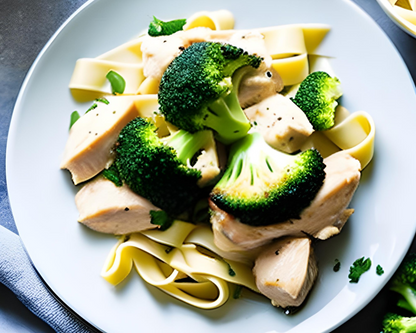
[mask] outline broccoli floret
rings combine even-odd
[[[383,333],[409,333],[416,332],[416,317],[405,317],[395,314],[391,313],[387,313],[382,322],[383,328]]]
[[[238,68],[249,65],[257,69],[263,59],[254,55],[250,55],[242,49],[231,45],[212,42],[201,42],[192,44],[173,60],[163,75],[160,84],[158,97],[161,111],[168,121],[180,128],[193,133],[208,128],[216,131],[218,140],[226,144],[233,142],[245,136],[251,126],[238,101],[238,91],[239,82],[232,82],[232,75]]]
[[[337,78],[333,78],[325,72],[319,71],[308,75],[301,84],[294,98],[290,98],[306,115],[315,130],[326,130],[334,126],[335,113],[335,109],[338,104],[336,100],[342,95],[340,82]]]
[[[160,139],[156,133],[157,129],[153,123],[142,118],[136,118],[126,125],[120,133],[116,147],[116,158],[115,162],[121,178],[134,192],[148,199],[156,206],[174,216],[183,212],[192,206],[200,197],[201,189],[197,183],[201,176],[201,172],[191,166],[191,162],[194,158],[212,139],[212,132],[207,130],[191,134],[185,131],[181,130],[164,139]]]
[[[317,150],[311,149],[296,155],[290,155],[273,149],[265,141],[260,133],[251,133],[231,146],[228,166],[223,176],[214,188],[211,194],[211,200],[221,209],[237,218],[243,223],[255,226],[263,226],[282,222],[292,218],[299,218],[301,211],[308,206],[322,185],[325,177],[323,159]]]
[[[402,295],[407,302],[412,312],[416,315],[416,254],[409,254],[404,260],[394,276],[391,283],[390,289]]]

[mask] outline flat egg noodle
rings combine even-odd
[[[229,260],[225,261],[215,253],[215,248],[208,248],[208,253],[202,253],[195,244],[184,244],[183,241],[197,228],[192,224],[180,221],[176,221],[167,231],[152,230],[142,233],[132,234],[128,240],[122,238],[112,249],[103,268],[102,275],[111,284],[116,285],[125,279],[130,272],[133,265],[142,278],[147,282],[161,289],[174,297],[187,303],[201,308],[208,309],[220,306],[228,299],[229,291],[228,282],[245,286],[253,290],[257,291],[251,270],[251,266]],[[186,275],[196,281],[192,283],[177,282]],[[161,269],[160,262],[169,265],[170,269]],[[170,271],[170,275],[165,273]],[[200,298],[201,294],[205,298]]]
[[[189,30],[198,27],[204,27],[208,28],[212,30],[229,30],[234,28],[234,23],[235,23],[233,14],[227,10],[219,10],[217,11],[210,11],[212,12],[204,11],[198,12],[192,15],[187,21],[186,25],[184,26],[184,30]]]
[[[112,93],[110,84],[106,77],[107,73],[111,70],[115,71],[123,77],[126,83],[124,94],[136,94],[137,90],[145,78],[143,74],[143,68],[142,64],[134,64],[87,58],[84,58],[77,60],[69,85],[70,89],[84,90],[88,91],[99,92],[105,94],[110,94]]]
[[[289,86],[297,84],[301,82],[306,78],[309,73],[309,66],[307,54],[302,54],[296,56],[280,59],[276,59],[272,60],[272,67],[278,72],[282,79],[285,86]]]
[[[374,152],[375,125],[373,119],[368,113],[362,111],[358,111],[348,115],[345,119],[334,125],[331,129],[321,132],[342,150],[343,150],[353,157],[360,161],[362,170],[371,162]]]

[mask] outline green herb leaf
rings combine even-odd
[[[381,276],[382,275],[384,274],[384,269],[379,265],[377,265],[376,270],[377,275]]]
[[[242,286],[240,285],[236,285],[235,290],[234,288],[233,298],[235,299],[239,299],[241,296],[242,290]]]
[[[178,31],[183,30],[183,27],[186,23],[186,19],[181,19],[169,21],[165,22],[160,20],[155,17],[153,17],[153,21],[150,22],[148,30],[148,34],[153,37],[166,35],[170,35]]]
[[[169,217],[167,213],[163,211],[150,211],[151,221],[152,224],[160,226],[159,230],[163,231],[167,230],[173,223],[174,221],[175,220],[170,217]]]
[[[97,108],[98,105],[95,103],[84,113],[87,113],[96,108]]]
[[[70,120],[70,124],[69,129],[71,129],[74,124],[80,117],[79,113],[77,112],[79,111],[74,111],[71,113]]]
[[[334,272],[338,272],[340,270],[341,264],[339,260],[337,259],[335,259],[335,263],[336,262],[333,268]]]
[[[103,98],[97,98],[95,101],[103,103],[107,105],[110,103],[106,98],[102,97]]]
[[[123,185],[122,181],[121,181],[119,173],[114,163],[110,166],[110,168],[106,169],[102,172],[102,175],[107,179],[111,181],[117,186],[119,187]]]
[[[352,283],[356,283],[358,282],[361,275],[370,269],[372,263],[370,258],[365,259],[364,257],[361,258],[356,260],[350,268],[350,272],[348,276],[348,278],[351,280],[348,282]]]
[[[123,91],[124,93],[126,83],[124,79],[121,75],[116,72],[112,70],[111,70],[107,73],[106,77],[110,82],[113,94],[123,94]]]

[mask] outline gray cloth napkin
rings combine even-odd
[[[57,332],[86,333],[97,331],[94,329],[90,328],[67,308],[61,304],[49,290],[38,275],[31,263],[23,247],[19,236],[0,225],[0,283],[2,283],[16,294],[17,298],[32,312],[52,327]]]

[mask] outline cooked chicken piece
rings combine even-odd
[[[347,208],[358,185],[360,177],[360,162],[344,152],[341,151],[324,159],[326,177],[323,185],[312,202],[301,214],[299,219],[293,219],[280,223],[267,226],[254,227],[242,223],[229,214],[223,211],[210,201],[210,206],[213,212],[211,219],[214,234],[215,244],[224,251],[238,251],[251,249],[265,244],[277,238],[285,236],[301,236],[306,233],[312,236],[323,240],[339,233],[353,211]]]
[[[290,237],[278,240],[266,248],[259,256],[256,260],[253,270],[257,287],[262,294],[269,298],[274,306],[278,306],[283,308],[300,306],[305,299],[317,278],[318,268],[310,238],[300,238]]]
[[[78,184],[91,178],[110,165],[114,157],[112,149],[122,128],[131,120],[138,116],[138,111],[129,95],[128,97],[123,97],[109,98],[110,103],[107,105],[103,103],[98,103],[98,107],[87,113],[77,120],[70,130],[63,157],[61,164],[61,169],[68,169],[71,173],[74,184]]]
[[[219,164],[219,160],[217,152],[216,144],[213,138],[212,142],[207,149],[202,151],[200,156],[197,158],[197,162],[195,163],[194,168],[201,171],[201,177],[198,181],[198,185],[201,187],[207,186],[215,180],[220,173],[221,170]]]
[[[271,67],[272,58],[270,56],[267,49],[263,35],[257,31],[253,31],[235,30],[233,34],[229,38],[226,42],[230,44],[241,48],[250,54],[253,54],[263,58],[264,62],[266,63],[267,67]]]
[[[180,31],[174,34],[167,36],[159,36],[157,37],[145,36],[142,43],[141,50],[143,54],[143,69],[145,77],[150,77],[159,81],[170,63],[186,48],[192,44],[198,42],[202,42],[209,39],[211,30],[207,28],[196,28],[185,31]]]
[[[313,132],[313,128],[303,111],[287,97],[279,94],[275,94],[244,110],[245,113],[251,122],[255,122],[257,130],[262,134],[266,142],[274,148],[284,152],[291,153],[299,150],[302,145]]]
[[[247,66],[240,69],[233,76],[242,75],[241,82],[238,91],[238,96],[241,107],[244,109],[262,101],[266,98],[275,94],[283,89],[283,82],[280,76],[272,67],[268,67],[263,61],[259,68],[255,69]]]
[[[154,211],[161,210],[152,204],[146,199],[134,193],[129,187],[125,185],[118,187],[112,182],[100,176],[95,179],[85,184],[75,197],[75,201],[79,212],[79,216],[78,221],[90,228],[99,232],[119,235],[133,233],[157,227],[150,223],[150,211]]]

